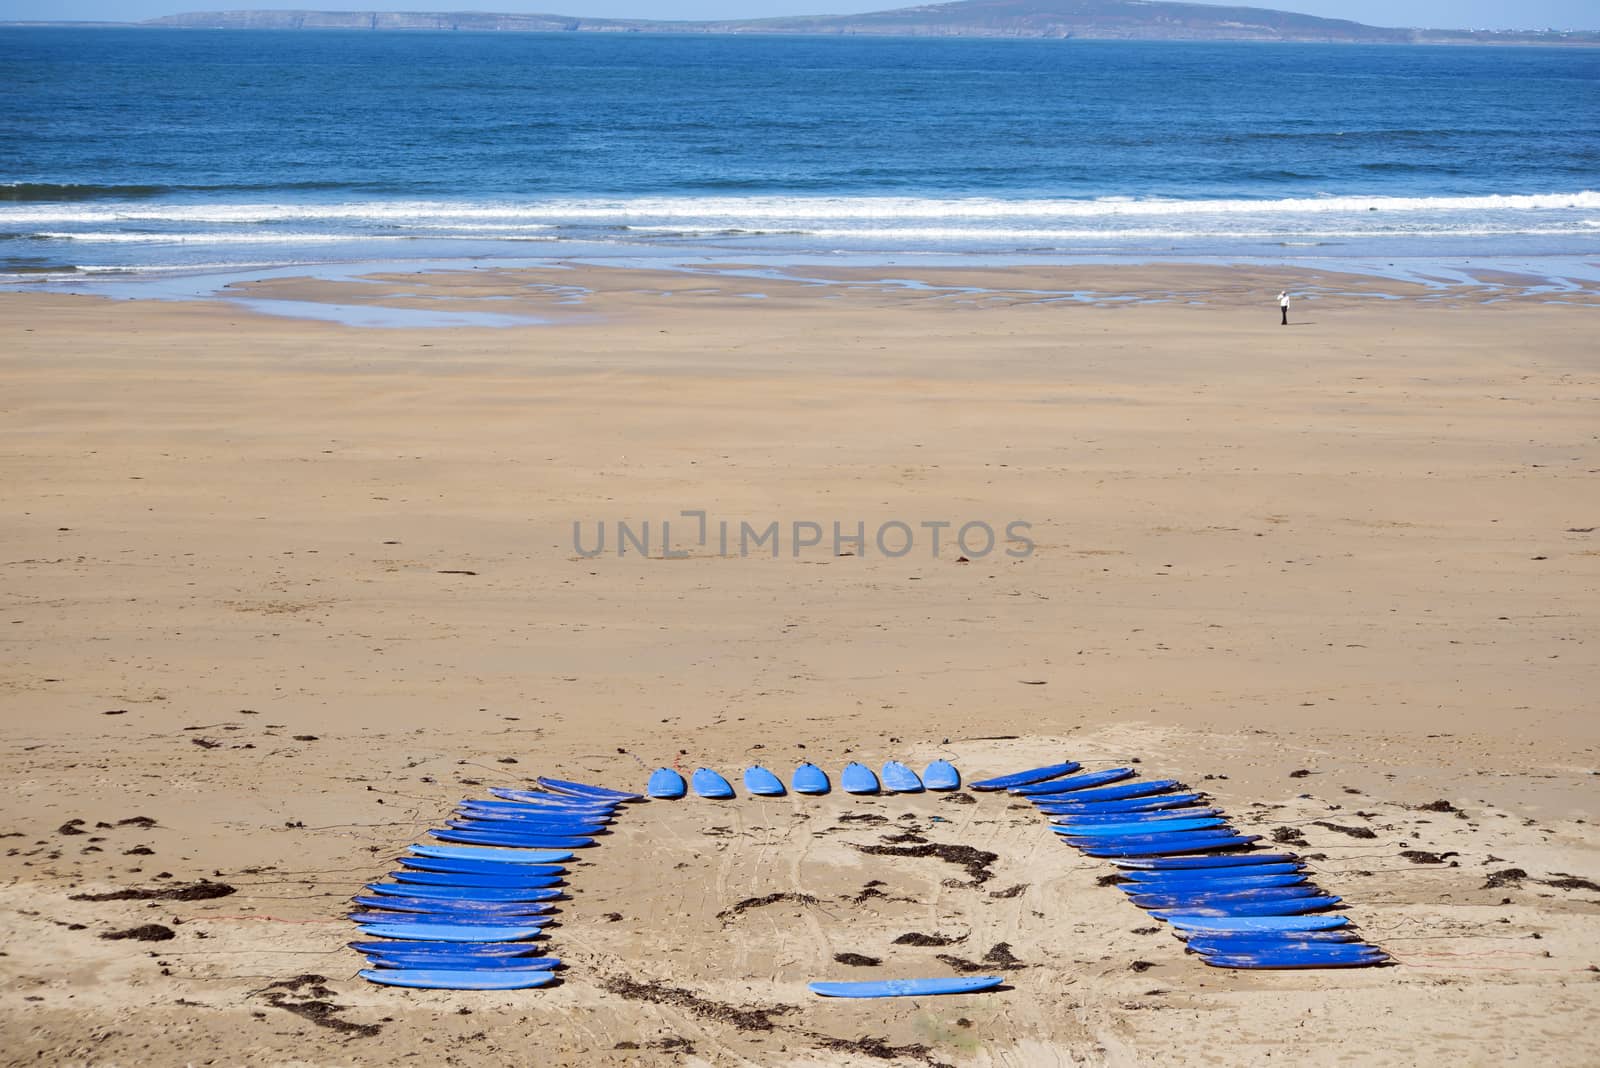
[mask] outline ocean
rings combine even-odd
[[[0,281],[381,260],[726,258],[1015,259],[1590,257],[1600,252],[1600,50],[1076,41],[0,28]]]

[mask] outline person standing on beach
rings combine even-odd
[[[1278,302],[1281,312],[1281,325],[1288,325],[1288,313],[1290,306],[1290,298],[1286,290],[1279,292],[1278,298]]]

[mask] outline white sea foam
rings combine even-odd
[[[1124,198],[1003,200],[990,198],[772,197],[585,198],[488,202],[444,201],[368,201],[337,203],[97,203],[0,205],[0,226],[175,224],[263,225],[308,221],[343,222],[373,226],[482,225],[663,224],[763,228],[819,222],[962,219],[992,221],[1218,216],[1294,216],[1351,213],[1465,214],[1600,210],[1600,191],[1458,197],[1331,196],[1310,198],[1177,200]]]
[[[227,232],[169,232],[161,233],[139,232],[91,232],[61,231],[38,233],[30,236],[45,239],[115,244],[271,244],[280,245],[349,242],[358,237],[350,233],[265,232],[255,233]],[[360,241],[387,240],[399,241],[409,239],[402,235],[360,235]]]

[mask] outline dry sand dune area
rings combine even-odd
[[[1600,723],[1596,620],[1600,572],[1600,295],[1509,275],[1439,285],[1256,267],[757,270],[730,263],[683,271],[563,266],[240,280],[210,300],[121,300],[40,290],[0,295],[0,1063],[15,1065],[1156,1065],[1600,1064]],[[565,964],[554,986],[522,992],[403,991],[360,980],[349,901],[465,799],[548,775],[638,790],[654,767],[742,769],[945,758],[971,779],[1068,759],[1180,780],[1208,793],[1239,829],[1297,851],[1393,964],[1368,969],[1237,973],[1208,967],[1114,886],[1115,866],[1060,845],[1031,805],[999,793],[690,799],[631,805],[575,860],[546,944]],[[842,1001],[813,997],[808,981],[1003,974],[999,990],[944,998]],[[1273,298],[1286,285],[1298,295],[1286,328]]]

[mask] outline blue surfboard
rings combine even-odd
[[[596,785],[555,779],[546,777],[540,777],[535,781],[547,790],[580,797],[619,802],[630,802],[643,800],[642,796],[636,793],[608,788]]]
[[[1128,894],[1130,901],[1138,907],[1148,910],[1182,911],[1188,909],[1222,910],[1227,914],[1244,914],[1234,910],[1236,906],[1281,902],[1298,901],[1324,896],[1322,891],[1314,886],[1290,886],[1216,892],[1182,892],[1170,893]]]
[[[1346,927],[1350,924],[1349,917],[1342,915],[1264,916],[1249,917],[1245,916],[1215,917],[1175,914],[1170,919],[1171,924],[1180,931],[1203,932],[1271,932],[1328,930]]]
[[[1077,830],[1051,827],[1063,841],[1087,849],[1098,849],[1118,846],[1180,844],[1197,839],[1234,836],[1238,833],[1226,828],[1207,828],[1185,831],[1134,833],[1123,832],[1115,835],[1099,836],[1084,834]]]
[[[1139,844],[1169,840],[1180,840],[1186,837],[1209,837],[1239,833],[1230,828],[1215,827],[1180,830],[1165,829],[1159,826],[1151,827],[1138,826],[1108,834],[1095,833],[1107,826],[1089,827],[1064,826],[1052,823],[1050,829],[1067,840],[1093,846],[1116,844]]]
[[[446,956],[474,955],[486,958],[515,957],[534,957],[543,952],[543,948],[533,943],[503,942],[468,942],[450,943],[431,941],[390,940],[346,943],[351,948],[362,954],[391,953],[419,956],[435,955]]]
[[[1065,804],[1090,805],[1100,802],[1128,800],[1171,792],[1184,786],[1179,781],[1170,779],[1135,781],[1076,791],[1069,796],[1064,795],[1060,801]]]
[[[1221,856],[1130,859],[1117,861],[1116,867],[1126,870],[1164,871],[1241,867],[1298,863],[1299,859],[1295,854],[1268,852],[1244,852]]]
[[[462,818],[492,820],[559,827],[580,826],[607,826],[615,819],[611,814],[595,811],[570,811],[548,810],[532,806],[506,809],[474,803],[464,802],[455,811],[455,815]]]
[[[520,911],[495,910],[470,906],[456,907],[447,902],[422,899],[412,903],[402,898],[385,898],[382,903],[383,912],[367,905],[346,915],[356,923],[380,923],[400,925],[414,923],[458,923],[462,925],[518,925],[541,926],[555,921],[555,916],[547,912],[539,913]]]
[[[593,836],[607,832],[603,825],[587,824],[571,824],[559,825],[502,818],[469,817],[448,820],[446,824],[450,829],[459,830],[515,833],[527,836],[543,835],[569,838]]]
[[[494,926],[474,925],[372,922],[360,925],[362,933],[371,937],[411,940],[451,942],[521,942],[542,936],[542,925],[519,924]]]
[[[1164,825],[1167,821],[1203,818],[1223,815],[1222,810],[1213,807],[1186,806],[1184,807],[1146,812],[1101,814],[1089,813],[1049,814],[1050,821],[1065,827],[1100,826],[1123,823],[1132,823],[1142,825]]]
[[[1130,893],[1152,893],[1191,892],[1202,889],[1220,891],[1302,885],[1309,879],[1308,874],[1303,872],[1288,872],[1280,874],[1268,874],[1219,879],[1211,879],[1187,877],[1171,879],[1129,881],[1121,884],[1121,888]],[[1269,871],[1268,866],[1261,866],[1257,871]]]
[[[1241,848],[1259,840],[1259,836],[1244,835],[1222,836],[1207,836],[1203,831],[1188,835],[1178,835],[1171,838],[1139,843],[1126,842],[1101,845],[1083,845],[1078,847],[1086,856],[1106,858],[1183,855]]]
[[[409,934],[383,935],[378,937],[403,938],[427,938],[427,934],[417,934],[433,927],[449,927],[455,931],[475,931],[474,942],[493,942],[504,927],[514,927],[520,931],[538,931],[554,921],[554,916],[475,916],[468,913],[376,913],[367,910],[366,913],[346,913],[346,919],[355,924],[366,934],[378,934],[378,926],[387,931],[401,931]]]
[[[714,770],[702,767],[694,772],[691,779],[692,789],[697,796],[709,799],[729,799],[735,796],[732,785],[722,776]]]
[[[1380,950],[1363,953],[1321,954],[1307,949],[1275,952],[1262,952],[1239,955],[1202,955],[1203,962],[1214,967],[1242,970],[1264,970],[1367,967],[1388,963],[1389,957]]]
[[[1236,946],[1247,947],[1256,946],[1344,943],[1362,942],[1361,936],[1351,927],[1326,930],[1248,932],[1242,931],[1200,932],[1179,932],[1181,936],[1187,935],[1187,945],[1199,952]]]
[[[1133,777],[1137,774],[1133,768],[1120,767],[1092,772],[1010,788],[1009,792],[1015,795],[1031,797],[1038,796],[1047,797],[1059,794],[1064,794],[1121,781]]]
[[[1030,798],[1041,813],[1056,815],[1072,814],[1101,815],[1124,813],[1145,813],[1193,805],[1204,798],[1203,794],[1196,792],[1183,792],[1117,801],[1106,801],[1087,803],[1078,803],[1066,800],[1070,795],[1063,795],[1061,800],[1050,798]]]
[[[815,796],[829,794],[831,786],[828,776],[821,768],[807,761],[797,767],[791,779],[791,785],[796,793]]]
[[[958,789],[961,783],[960,773],[953,764],[946,760],[940,759],[929,763],[922,776],[923,784],[929,791],[948,791]]]
[[[526,875],[510,873],[491,873],[485,874],[456,872],[418,871],[403,869],[390,873],[390,877],[402,884],[410,886],[457,887],[516,890],[523,889],[537,889],[560,885],[565,868],[546,875]]]
[[[1220,828],[1226,826],[1226,819],[1217,817],[1142,822],[1138,823],[1051,825],[1056,833],[1079,838],[1118,838],[1156,833],[1171,833]]]
[[[743,780],[746,790],[753,795],[762,796],[784,796],[787,792],[781,780],[769,770],[762,766],[756,765],[745,769]]]
[[[559,864],[536,863],[532,864],[508,863],[498,861],[406,855],[398,858],[398,862],[408,871],[456,875],[500,875],[522,878],[564,874],[567,869]]]
[[[664,767],[657,769],[650,775],[645,792],[648,797],[658,799],[678,799],[685,795],[687,787],[683,775],[672,769]]]
[[[367,889],[375,893],[399,896],[485,902],[512,903],[555,900],[561,893],[562,880],[558,878],[545,880],[546,885],[538,887],[469,887],[403,883],[375,883],[367,885]]]
[[[412,852],[419,856],[446,859],[495,861],[518,864],[551,864],[571,860],[574,854],[569,850],[514,849],[466,846],[450,846],[421,843],[410,847]]]
[[[1334,907],[1341,903],[1342,898],[1330,895],[1319,897],[1305,897],[1257,902],[1233,903],[1214,908],[1202,906],[1182,906],[1177,908],[1151,910],[1151,915],[1163,920],[1172,920],[1178,917],[1192,918],[1199,917],[1227,917],[1231,918],[1252,917],[1288,916],[1320,911]]]
[[[377,909],[412,913],[448,913],[477,918],[513,918],[511,922],[521,922],[522,918],[530,918],[548,914],[551,910],[546,904],[534,902],[498,902],[458,901],[434,898],[418,898],[388,895],[355,895],[352,899],[353,904],[367,910]]]
[[[593,839],[588,837],[571,837],[530,833],[522,834],[506,831],[479,831],[447,828],[432,828],[427,832],[430,837],[446,842],[485,846],[500,846],[547,850],[586,848],[593,845]]]
[[[913,769],[901,762],[888,760],[882,767],[882,785],[892,793],[922,793],[925,788],[923,782]]]
[[[971,976],[875,981],[814,982],[807,984],[810,991],[821,996],[845,998],[874,998],[928,996],[967,993],[991,989],[1003,984],[1003,976]]]
[[[379,953],[368,955],[368,961],[373,967],[391,969],[432,969],[486,971],[508,970],[551,971],[560,965],[561,958],[532,956],[522,957],[488,957],[475,954],[465,954],[457,956],[439,955],[417,955]],[[450,943],[435,943],[442,946]]]
[[[461,990],[515,990],[544,986],[554,981],[554,974],[550,971],[515,970],[475,971],[455,971],[424,969],[363,969],[357,974],[371,982],[383,985],[428,989]]]
[[[498,814],[555,820],[571,819],[601,821],[610,820],[617,815],[618,805],[608,802],[590,802],[548,794],[551,801],[511,800],[496,797],[463,799],[459,804],[461,808],[494,812]]]
[[[573,809],[599,809],[613,812],[621,802],[593,796],[581,797],[577,795],[539,790],[533,791],[499,787],[490,787],[490,793],[494,798],[550,808]]]
[[[875,794],[879,792],[879,782],[873,771],[868,767],[857,762],[851,762],[846,765],[841,774],[841,787],[849,794]]]
[[[1067,761],[1062,763],[994,777],[969,784],[971,789],[981,791],[1003,790],[1056,778],[1078,770],[1082,766],[1077,761]]]
[[[563,815],[577,814],[614,815],[619,806],[615,802],[582,800],[569,796],[496,788],[491,790],[493,796],[488,799],[465,799],[461,804],[476,807],[492,808],[515,812]]]

